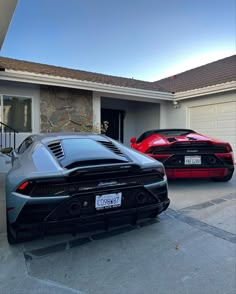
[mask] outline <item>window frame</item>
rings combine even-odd
[[[29,134],[29,135],[33,133],[34,131],[35,126],[34,121],[34,116],[33,118],[34,113],[33,111],[35,107],[35,103],[34,98],[33,96],[23,95],[17,95],[9,93],[0,93],[0,121],[4,123],[6,123],[3,121],[4,117],[3,111],[4,103],[3,105],[4,97],[5,96],[18,98],[22,98],[31,99],[31,131],[27,132],[23,132],[19,131],[20,134]]]

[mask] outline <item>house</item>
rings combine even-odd
[[[191,128],[208,135],[230,142],[235,150],[236,142],[236,55],[228,57],[199,67],[155,82],[150,82],[71,69],[2,57],[0,57],[0,121],[18,130],[17,145],[24,138],[32,133],[45,132],[72,131],[80,131],[82,125],[96,130],[100,128],[100,123],[106,121],[110,122],[106,134],[128,145],[131,136],[138,136],[145,130],[156,128]]]
[[[234,150],[234,154],[236,154],[236,54],[229,57],[204,65],[153,83],[174,93],[174,99],[177,109],[173,109],[171,105],[167,103],[167,127],[187,127],[198,131],[201,133],[229,142],[232,146]]]
[[[108,135],[128,145],[130,137],[139,134],[149,128],[155,128],[164,127],[165,113],[161,111],[167,101],[173,102],[173,94],[159,86],[149,82],[82,71],[35,63],[0,57],[0,86],[1,104],[0,121],[20,131],[18,138],[18,143],[25,137],[31,133],[46,132],[69,131],[78,131],[84,123],[95,128],[99,127],[101,121],[109,121]]]

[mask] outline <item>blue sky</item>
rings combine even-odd
[[[235,26],[236,12],[235,0],[19,0],[18,4],[1,52],[2,56],[101,73],[152,81],[165,77],[235,54]]]

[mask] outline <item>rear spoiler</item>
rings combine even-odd
[[[112,171],[121,172],[127,171],[132,172],[136,172],[134,171],[140,170],[140,166],[134,163],[116,163],[114,164],[104,164],[96,166],[92,165],[93,166],[88,166],[78,167],[67,170],[66,170],[62,173],[66,176],[76,176],[80,175],[89,174],[91,175],[101,173],[105,174],[106,173],[108,174],[112,172]]]

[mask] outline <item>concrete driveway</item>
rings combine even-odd
[[[106,233],[97,232],[93,234],[73,237],[69,235],[49,237],[44,239],[13,246],[9,246],[6,241],[6,233],[0,233],[0,293],[63,293],[124,294],[170,294],[174,293],[205,294],[228,294],[235,293],[236,287],[236,272],[235,268],[236,252],[236,200],[236,174],[229,183],[217,183],[205,180],[169,181],[169,192],[171,200],[171,207],[157,219],[153,221],[147,221],[135,227],[122,228]],[[0,202],[2,216],[4,201],[3,196]],[[1,220],[3,228],[5,221]]]

